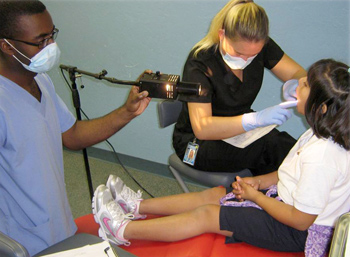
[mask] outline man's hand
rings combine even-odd
[[[130,91],[128,98],[125,103],[124,105],[127,111],[129,112],[136,117],[137,116],[141,114],[142,114],[149,104],[150,100],[152,99],[148,97],[148,93],[147,91],[139,92],[139,87],[135,86],[133,86]],[[144,73],[152,73],[152,71],[150,70],[145,70]],[[139,77],[138,80],[142,76],[143,72]]]

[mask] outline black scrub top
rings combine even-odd
[[[190,121],[186,102],[212,103],[212,116],[235,116],[244,114],[252,111],[251,107],[259,92],[262,84],[264,72],[264,68],[271,69],[280,61],[284,54],[283,50],[270,38],[261,51],[247,67],[243,71],[243,82],[239,80],[225,63],[217,46],[212,47],[206,51],[200,51],[196,57],[193,56],[193,50],[189,55],[184,67],[182,80],[186,82],[192,82],[201,83],[202,93],[199,97],[191,95],[180,95],[179,100],[185,102],[174,129],[173,140],[173,145],[178,155],[183,154],[189,141],[193,141],[194,137]]]

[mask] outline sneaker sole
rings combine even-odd
[[[96,198],[98,193],[96,192],[98,192],[98,188],[102,187],[104,185],[101,185],[97,187],[94,193],[94,195],[92,201],[92,212],[94,216],[94,219],[97,224],[100,224],[99,219],[97,217],[97,209]]]
[[[92,211],[94,218],[95,222],[100,225],[100,229],[99,227],[98,232],[99,237],[106,241],[111,241],[106,235],[102,228],[99,220],[97,216],[97,204],[96,198],[99,191],[98,189],[99,187],[103,187],[105,185],[101,185],[97,187],[94,193],[94,195],[92,201]]]

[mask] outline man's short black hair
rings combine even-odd
[[[17,26],[18,18],[23,15],[32,15],[44,12],[46,8],[44,4],[38,0],[0,0],[0,38],[14,38],[17,34],[21,32],[20,28]]]

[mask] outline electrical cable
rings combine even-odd
[[[146,193],[152,198],[154,198],[154,196],[139,183],[134,177],[127,169],[120,160],[118,154],[113,146],[109,141],[107,138],[105,141],[109,146],[113,152],[119,164],[123,169],[128,176]],[[71,91],[72,89],[72,88],[65,75],[63,71],[63,69],[61,69],[61,72],[64,79]],[[83,110],[81,107],[80,110],[84,116],[87,120],[91,120]],[[84,86],[82,85],[81,85],[82,87]]]

